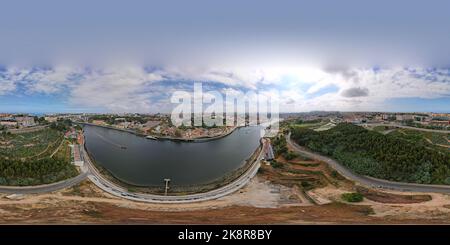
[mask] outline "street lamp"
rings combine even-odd
[[[172,180],[167,178],[165,180],[164,178],[165,184],[165,195],[166,197],[168,192],[169,186],[169,182]]]

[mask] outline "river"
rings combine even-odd
[[[261,127],[249,127],[239,128],[226,137],[204,142],[179,142],[167,140],[152,140],[126,132],[97,126],[84,125],[84,132],[86,148],[97,164],[109,171],[113,176],[126,183],[138,186],[163,186],[165,177],[171,179],[171,185],[183,186],[207,184],[219,179],[225,175],[231,173],[244,165],[246,160],[252,155],[259,145]]]

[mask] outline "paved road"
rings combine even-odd
[[[440,133],[450,134],[450,130],[439,130],[423,128],[414,127],[402,125],[392,123],[388,124],[374,123],[368,123],[365,125],[372,126],[386,126],[402,128],[414,130],[429,132]]]
[[[235,180],[227,185],[217,189],[208,192],[188,195],[172,196],[152,195],[154,194],[134,193],[130,192],[126,189],[104,178],[97,170],[94,166],[85,150],[83,149],[85,164],[89,170],[89,174],[88,177],[93,183],[106,192],[119,197],[135,201],[154,203],[183,203],[203,201],[215,199],[228,195],[238,190],[247,184],[256,174],[260,166],[260,162],[263,156],[263,151],[261,151],[255,161],[253,162],[251,167],[243,174]]]
[[[374,188],[387,189],[399,191],[418,192],[428,192],[445,193],[450,194],[450,186],[444,185],[433,185],[417,184],[397,182],[390,181],[378,179],[367,176],[360,175],[353,172],[336,161],[328,157],[320,155],[316,153],[312,152],[301,146],[292,141],[289,134],[286,138],[288,144],[297,151],[313,159],[316,159],[327,163],[328,164],[346,178],[356,182],[363,185]]]
[[[81,174],[73,178],[55,183],[46,185],[19,187],[0,186],[0,193],[17,194],[34,194],[51,192],[70,187],[79,183],[87,177],[96,185],[103,190],[113,195],[130,200],[154,203],[182,203],[203,201],[220,198],[238,190],[247,184],[257,173],[260,166],[260,162],[263,156],[263,150],[261,150],[256,159],[247,171],[235,180],[227,185],[217,189],[208,192],[189,195],[175,196],[166,196],[138,193],[132,193],[124,188],[113,183],[102,176],[93,165],[88,155],[84,149],[81,150],[84,155],[85,164],[81,168]]]
[[[33,194],[46,193],[51,192],[70,187],[79,183],[85,179],[88,175],[88,173],[87,172],[83,172],[77,176],[70,179],[69,179],[54,183],[45,185],[33,186],[16,187],[6,186],[0,186],[0,193],[17,194]]]

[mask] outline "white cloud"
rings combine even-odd
[[[18,83],[23,80],[24,77],[28,74],[28,70],[21,69],[14,67],[12,67],[2,72],[0,70],[0,95],[4,95],[15,91],[17,88]]]
[[[2,95],[7,94],[7,93],[15,90],[16,89],[16,85],[14,81],[8,79],[0,78],[0,95]]]
[[[151,73],[146,72],[143,68],[135,67],[121,67],[121,68],[102,70],[95,70],[83,75],[83,76],[73,87],[70,92],[69,102],[75,105],[98,107],[107,109],[111,111],[120,112],[132,111],[135,112],[144,112],[152,110],[151,98],[154,92],[148,90],[147,86],[155,81],[163,80],[161,76]]]
[[[170,80],[182,80],[186,81],[207,82],[218,82],[229,86],[250,88],[251,89],[256,89],[258,83],[264,80],[264,76],[260,71],[256,70],[245,70],[237,68],[223,68],[219,69],[215,68],[192,68],[184,67],[183,69],[174,67],[168,67],[158,72]]]
[[[27,82],[25,85],[29,93],[41,93],[50,94],[54,93],[59,92],[71,84],[71,76],[75,76],[78,74],[82,73],[82,69],[65,66],[59,66],[49,69],[40,69],[33,71],[28,74],[26,78]]]
[[[67,96],[64,101],[73,107],[92,108],[103,108],[108,111],[121,112],[125,111],[142,112],[153,112],[171,108],[167,104],[171,92],[177,89],[193,88],[193,82],[212,82],[207,87],[217,88],[223,93],[253,90],[258,92],[273,89],[280,90],[280,111],[341,110],[385,110],[385,103],[388,99],[417,97],[427,99],[450,97],[450,69],[401,68],[371,69],[360,68],[327,70],[311,67],[276,67],[200,68],[175,68],[171,67],[156,69],[149,71],[140,66],[132,65],[122,65],[98,69],[63,66],[48,68],[24,68],[10,67],[0,72],[0,95],[23,92],[28,95],[41,94],[49,95],[63,92]],[[336,91],[323,94],[324,89],[332,85],[337,88]]]
[[[450,76],[447,70],[432,71],[421,68],[393,68],[376,70],[372,69],[354,69],[338,72],[335,81],[329,83],[321,82],[312,86],[307,92],[318,91],[317,87],[323,88],[327,84],[335,84],[339,89],[337,92],[324,94],[319,96],[301,100],[300,102],[296,103],[296,109],[301,111],[320,110],[389,110],[386,106],[385,102],[389,99],[398,98],[414,98],[433,99],[446,97],[450,98]],[[364,96],[346,96],[346,91],[359,87]]]
[[[393,69],[384,69],[376,71],[371,69],[360,71],[356,73],[357,80],[359,80],[359,86],[366,87],[371,95],[371,96],[381,98],[401,98],[414,97],[430,99],[434,98],[447,97],[450,95],[450,77],[448,76],[444,77],[428,72],[424,69],[420,68],[412,70],[403,68],[395,68]]]

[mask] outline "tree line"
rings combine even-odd
[[[25,133],[27,139],[34,138],[38,135],[45,138],[44,140],[36,142],[36,147],[24,148],[23,145],[32,142],[31,140],[26,141],[15,144],[13,148],[14,152],[8,151],[4,151],[0,152],[0,185],[20,186],[46,184],[55,182],[72,177],[77,175],[77,171],[74,165],[70,164],[66,159],[46,157],[42,158],[41,156],[29,157],[30,154],[33,155],[48,146],[46,144],[53,144],[46,152],[53,152],[58,146],[61,141],[53,142],[51,139],[59,137],[63,134],[55,130],[63,130],[68,127],[68,121],[62,121],[57,123],[55,127],[49,126],[53,129],[47,129],[38,133]],[[13,139],[18,137],[23,135],[12,135]]]
[[[23,161],[19,159],[8,159],[0,156],[0,185],[12,185],[16,186],[35,185],[53,183],[65,179],[76,176],[77,172],[74,166],[61,159],[56,159],[48,157],[40,160],[29,160]]]
[[[342,123],[333,128],[325,131],[318,132],[304,128],[291,128],[291,137],[300,145],[305,146],[314,151],[330,156],[357,173],[388,180],[414,183],[431,184],[450,184],[450,154],[427,147],[422,145],[418,145],[400,138],[389,135],[384,135],[374,131],[370,131],[358,126],[347,123]]]

